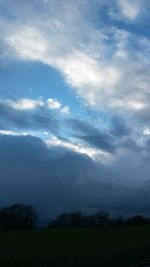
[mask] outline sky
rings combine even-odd
[[[150,0],[25,0],[0,0],[0,165],[0,205],[5,206],[17,203],[32,204],[38,210],[41,220],[45,221],[63,212],[80,211],[90,213],[100,210],[106,210],[114,216],[128,216],[132,214],[142,214],[150,216],[150,125],[150,30],[149,26],[150,18]]]

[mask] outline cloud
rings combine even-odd
[[[48,106],[50,109],[60,109],[61,107],[61,103],[59,102],[55,99],[50,98],[47,100]]]
[[[48,99],[44,101],[45,100],[39,99],[29,99],[23,98],[14,100],[12,99],[2,99],[1,97],[0,102],[0,119],[1,117],[0,128],[3,130],[13,130],[20,129],[28,131],[33,130],[48,130],[54,133],[55,132],[59,131],[59,121],[65,116],[69,114],[69,107],[65,106],[62,106],[60,102],[59,102],[55,99]]]
[[[121,140],[121,137],[129,137],[131,134],[131,129],[129,125],[123,120],[121,120],[123,119],[116,116],[113,116],[111,120],[111,127],[110,131],[112,135],[120,138]]]
[[[140,1],[134,0],[133,1],[127,0],[118,0],[119,8],[120,6],[120,11],[121,13],[124,17],[125,18],[132,21],[133,20],[139,15],[141,7],[140,5]]]
[[[43,106],[43,102],[40,100],[29,99],[23,98],[25,99],[19,99],[15,100],[7,99],[1,102],[5,102],[5,104],[9,107],[13,109],[20,110],[30,110],[35,109],[41,106]]]
[[[20,131],[19,133],[19,131],[7,130],[0,130],[0,135],[4,135],[5,137],[5,135],[12,136],[17,136],[28,135],[29,133],[29,131],[25,132]]]
[[[58,214],[65,211],[81,210],[85,212],[94,212],[99,209],[106,209],[113,214],[118,215],[125,215],[134,214],[138,212],[145,213],[149,212],[149,206],[145,203],[149,203],[149,195],[147,190],[149,182],[149,161],[142,160],[140,153],[137,161],[136,152],[128,153],[128,158],[125,152],[122,152],[122,156],[118,155],[118,159],[112,162],[108,165],[103,164],[98,161],[93,159],[82,153],[75,151],[72,147],[62,146],[61,144],[53,145],[55,144],[48,145],[39,138],[31,136],[18,136],[0,135],[0,171],[1,175],[0,188],[0,198],[1,206],[8,205],[17,202],[29,203],[33,205],[38,209],[40,216],[40,220],[44,221],[54,217]],[[131,183],[126,183],[128,179]],[[128,168],[128,175],[126,171]]]
[[[147,36],[138,32],[136,28],[130,27],[130,23],[137,18],[140,12],[141,25],[144,27],[144,18],[142,16],[149,5],[146,1],[134,1],[122,0],[124,1],[115,0],[113,6],[111,1],[99,1],[93,0],[92,5],[90,1],[62,1],[61,4],[56,1],[39,1],[38,4],[27,2],[21,5],[15,0],[16,5],[12,5],[10,1],[2,1],[1,6],[5,11],[1,19],[1,42],[5,43],[5,51],[8,50],[6,57],[20,60],[33,61],[38,61],[53,67],[59,71],[63,76],[66,82],[70,85],[77,95],[83,99],[85,103],[93,108],[98,108],[102,110],[110,110],[114,112],[130,112],[130,114],[136,114],[138,110],[145,109],[148,101],[149,71],[149,55],[150,45]],[[109,11],[114,8],[120,17],[122,24],[116,23],[115,19],[109,18],[110,14]],[[105,17],[97,15],[97,9],[100,14],[106,6]],[[128,26],[124,24],[124,18],[129,21]],[[40,15],[33,10],[40,10]]]
[[[123,148],[121,147],[127,146],[127,142],[128,144],[129,142],[132,149],[132,143],[136,142],[134,139],[134,133],[132,137],[130,126],[124,121],[123,122],[121,118],[114,116],[112,116],[109,127],[106,128],[96,127],[94,122],[93,124],[77,119],[68,119],[67,121],[68,125],[73,131],[72,135],[76,138],[81,140],[85,142],[86,144],[96,148],[99,151],[109,153],[113,153],[117,152],[117,150]]]
[[[38,138],[30,136],[8,136],[0,135],[0,145],[2,153],[0,153],[0,172],[2,176],[0,189],[1,193],[1,205],[11,203],[16,201],[20,201],[34,204],[39,209],[41,214],[46,217],[51,216],[65,209],[76,209],[80,204],[75,187],[78,179],[82,179],[82,177],[90,175],[90,169],[96,168],[94,161],[87,156],[61,146],[48,146]],[[9,168],[6,167],[9,161]],[[87,163],[89,167],[87,171]]]
[[[106,152],[114,152],[115,148],[115,143],[113,139],[113,136],[110,134],[100,130],[100,129],[94,127],[87,123],[80,120],[75,119],[71,119],[67,121],[71,127],[74,131],[73,135],[77,138],[78,138],[91,145],[92,146],[96,147],[96,148]]]
[[[54,137],[46,141],[47,145],[51,147],[59,147],[76,152],[81,154],[86,155],[92,159],[95,160],[99,160],[101,162],[107,162],[108,158],[103,152],[90,146],[85,145],[81,143],[80,144],[76,142],[77,143],[73,142],[69,141],[69,140],[56,137]]]

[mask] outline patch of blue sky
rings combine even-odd
[[[94,123],[97,127],[104,127],[109,124],[109,117],[106,113],[101,111],[97,111],[86,106],[81,102],[80,98],[76,96],[74,92],[65,82],[61,74],[55,69],[41,63],[26,62],[16,61],[6,66],[3,70],[3,75],[1,75],[0,84],[0,91],[1,97],[6,98],[12,98],[16,99],[21,98],[28,98],[37,99],[41,97],[45,100],[48,98],[55,98],[62,103],[63,107],[64,106],[68,105],[71,111],[71,114],[79,119]]]
[[[112,16],[111,13],[110,5],[104,5],[101,9],[97,11],[97,16],[95,16],[95,22],[97,27],[99,28],[104,27],[106,30],[108,26],[109,28],[115,27],[121,30],[125,30],[132,33],[136,35],[140,35],[142,36],[149,37],[150,35],[149,19],[149,15],[150,9],[145,11],[145,12],[140,13],[142,14],[142,16],[138,16],[135,20],[129,21],[125,19],[119,19],[119,17]],[[113,6],[113,12],[117,14],[117,10],[115,6]]]
[[[0,84],[0,90],[1,96],[5,97],[22,98],[38,98],[42,97],[44,99],[51,98],[55,98],[59,101],[64,105],[69,105],[74,110],[79,101],[75,96],[73,92],[65,82],[61,74],[55,69],[41,63],[25,62],[17,61],[8,65],[3,68],[3,75],[1,75]]]
[[[145,19],[141,21],[137,24],[138,23],[131,23],[133,24],[123,21],[113,21],[113,24],[111,24],[119,29],[122,29],[127,31],[136,35],[148,37],[150,37],[150,31],[149,22],[149,18],[145,18]]]

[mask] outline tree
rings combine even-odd
[[[32,206],[28,205],[18,204],[14,204],[14,205],[7,207],[1,208],[0,211],[0,229],[12,230],[27,229],[32,229],[36,227],[37,216],[37,212],[36,211]]]
[[[106,211],[99,211],[94,215],[95,219],[95,225],[100,226],[104,226],[108,224],[109,217],[109,213]]]
[[[58,216],[54,222],[52,222],[52,225],[54,226],[61,227],[59,228],[64,227],[80,227],[82,225],[83,217],[81,212],[75,212],[71,213],[64,213]]]
[[[137,215],[131,218],[127,219],[126,223],[129,224],[133,225],[132,224],[134,225],[139,224],[137,225],[142,224],[148,223],[147,222],[148,220],[141,215]]]
[[[49,223],[47,227],[50,228],[54,228],[73,227],[88,227],[103,226],[108,225],[109,219],[109,213],[106,211],[99,211],[95,214],[89,215],[85,215],[85,216],[80,212],[65,213],[61,214],[53,221]]]

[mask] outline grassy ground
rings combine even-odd
[[[123,227],[112,227],[96,229],[78,229],[30,231],[6,232],[0,232],[0,266],[4,267],[8,266],[21,267],[27,266],[28,267],[95,267],[125,267],[130,264],[142,261],[150,260],[150,226],[125,226]]]

